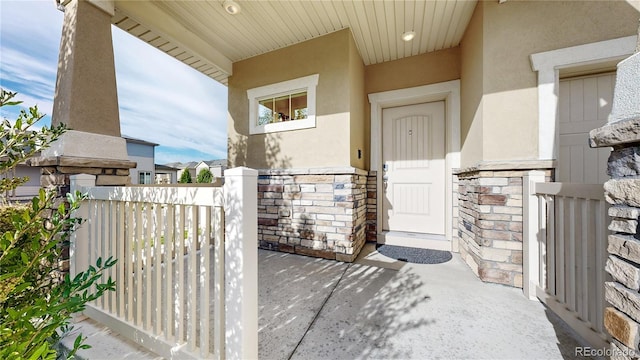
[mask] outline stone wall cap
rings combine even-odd
[[[498,171],[521,170],[528,170],[551,169],[556,166],[556,160],[516,160],[510,161],[506,161],[482,161],[472,166],[466,168],[454,169],[453,174],[457,175],[479,171]]]
[[[281,169],[259,169],[259,174],[262,175],[323,175],[346,174],[364,175],[368,175],[368,171],[357,168],[351,167],[323,167],[321,168],[303,168]]]
[[[137,167],[137,162],[126,160],[115,160],[94,158],[82,157],[57,156],[53,157],[37,157],[29,159],[29,164],[32,166],[42,167],[47,166],[64,166],[77,167],[96,168],[129,169]]]
[[[607,124],[599,128],[590,131],[589,135],[589,144],[592,148],[613,146],[616,145],[640,142],[640,118],[636,118]]]

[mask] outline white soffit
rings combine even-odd
[[[116,15],[112,18],[115,25],[222,83],[226,85],[232,63],[350,27],[365,65],[375,64],[457,46],[460,42],[478,0],[411,1],[407,0],[328,0],[282,1],[235,0],[243,9],[239,14],[229,15],[222,6],[222,1],[138,1],[116,0]],[[411,42],[403,42],[400,37],[404,31],[416,31],[416,37]]]

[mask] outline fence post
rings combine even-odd
[[[541,171],[528,171],[523,178],[523,290],[526,297],[532,300],[536,300],[536,287],[540,284],[539,267],[543,265],[539,261],[539,253],[538,234],[540,230],[539,215],[539,204],[535,189],[535,184],[539,182],[545,182],[545,174]]]
[[[86,222],[89,216],[89,210],[86,204],[83,203],[78,210],[76,210],[71,216],[83,219],[85,222],[76,229],[71,235],[69,252],[70,260],[70,273],[72,278],[80,271],[85,271],[88,267],[89,252],[88,241],[89,241],[88,226],[86,226]],[[91,187],[95,186],[96,175],[79,174],[77,175],[70,175],[70,192],[74,193],[82,187]]]
[[[225,347],[226,359],[258,359],[258,291],[257,268],[258,264],[257,243],[257,181],[258,171],[244,167],[225,170],[224,198],[225,222]]]

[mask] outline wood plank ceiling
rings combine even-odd
[[[231,72],[232,63],[350,27],[365,66],[457,46],[460,42],[478,0],[448,0],[426,1],[394,0],[316,0],[284,1],[236,0],[243,10],[238,14],[230,15],[223,9],[223,1],[140,1],[116,0],[116,14],[112,20],[115,25],[225,85]],[[416,35],[413,41],[403,42],[400,37],[404,31],[414,31]]]

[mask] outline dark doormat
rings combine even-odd
[[[447,262],[451,260],[452,256],[451,252],[438,250],[414,248],[382,244],[377,246],[377,251],[381,254],[397,260],[411,263],[426,264],[438,264]]]

